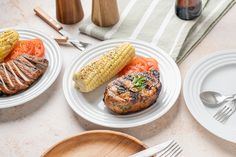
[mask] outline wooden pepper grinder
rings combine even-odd
[[[84,16],[83,7],[82,9],[81,1],[79,0],[56,0],[56,17],[58,21],[64,24],[74,24],[82,20]]]
[[[93,0],[92,3],[92,22],[96,25],[103,27],[107,27],[115,25],[119,20],[119,14],[117,2],[116,0]]]

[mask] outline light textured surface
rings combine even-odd
[[[62,81],[64,70],[70,62],[79,52],[75,49],[71,47],[61,47],[61,52],[63,56],[63,66],[61,74],[53,85],[43,94],[34,100],[22,106],[8,109],[0,110],[0,157],[26,157],[39,156],[52,145],[65,138],[79,133],[85,130],[96,129],[105,129],[102,127],[97,126],[85,121],[79,117],[75,115],[68,105],[63,95],[62,86]],[[178,103],[164,116],[160,119],[144,126],[135,128],[118,130],[130,134],[141,139],[149,146],[171,139],[176,139],[182,146],[184,150],[182,156],[187,157],[213,156],[216,157],[235,157],[236,151],[236,145],[220,139],[211,134],[197,123],[188,111],[181,94]],[[56,35],[57,33],[49,27],[37,17],[33,13],[33,7],[40,6],[49,13],[55,17],[55,6],[54,1],[28,0],[5,0],[0,2],[0,28],[17,26],[40,29],[50,35]],[[213,53],[219,50],[230,49],[236,49],[236,23],[235,19],[236,13],[236,5],[229,12],[216,26],[203,41],[180,66],[183,79],[188,70],[196,61],[205,56]],[[90,15],[91,1],[82,0],[86,16]],[[70,26],[65,26],[65,29],[77,36],[78,24]],[[81,35],[78,38],[95,43],[97,40]]]

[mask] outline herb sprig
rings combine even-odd
[[[132,82],[134,86],[135,87],[139,89],[140,90],[144,88],[145,88],[146,83],[145,85],[146,79],[144,76],[140,76],[140,75],[136,77],[135,77],[133,81]]]

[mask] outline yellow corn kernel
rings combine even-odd
[[[73,79],[75,82],[75,86],[82,92],[89,92],[93,90],[107,81],[113,77],[127,65],[135,55],[135,48],[129,43],[124,43],[111,50],[105,54],[100,58],[97,60],[90,63],[74,74]]]
[[[6,31],[2,33],[0,33],[0,62],[2,62],[7,55],[12,51],[16,44],[19,39],[19,34],[14,30],[10,30]]]

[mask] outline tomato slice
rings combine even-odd
[[[154,70],[158,70],[159,69],[158,64],[158,63],[155,59],[151,58],[143,58],[146,60],[148,67],[149,70],[154,69]]]
[[[6,62],[10,60],[14,59],[18,56],[22,54],[27,54],[32,55],[36,57],[40,58],[44,57],[45,49],[43,43],[40,39],[34,39],[30,40],[22,40],[18,41],[18,42],[12,52],[6,57],[4,61]]]
[[[35,39],[31,40],[31,41],[34,47],[34,54],[33,55],[40,58],[44,57],[44,53],[45,49],[43,43],[40,39]]]
[[[148,67],[147,62],[145,61],[143,57],[136,57],[131,61],[133,62],[131,62],[133,66],[135,66],[139,67],[144,70],[146,69],[147,71]]]
[[[25,53],[32,54],[34,50],[34,48],[31,42],[27,40],[21,40],[23,41],[19,41],[19,45],[20,43],[19,47],[16,47],[16,51],[21,54],[21,53]]]
[[[118,75],[120,76],[125,75],[131,73],[138,72],[142,72],[150,70],[157,70],[159,69],[158,64],[158,63],[155,59],[151,58],[139,57],[134,57],[128,65],[127,64]]]

